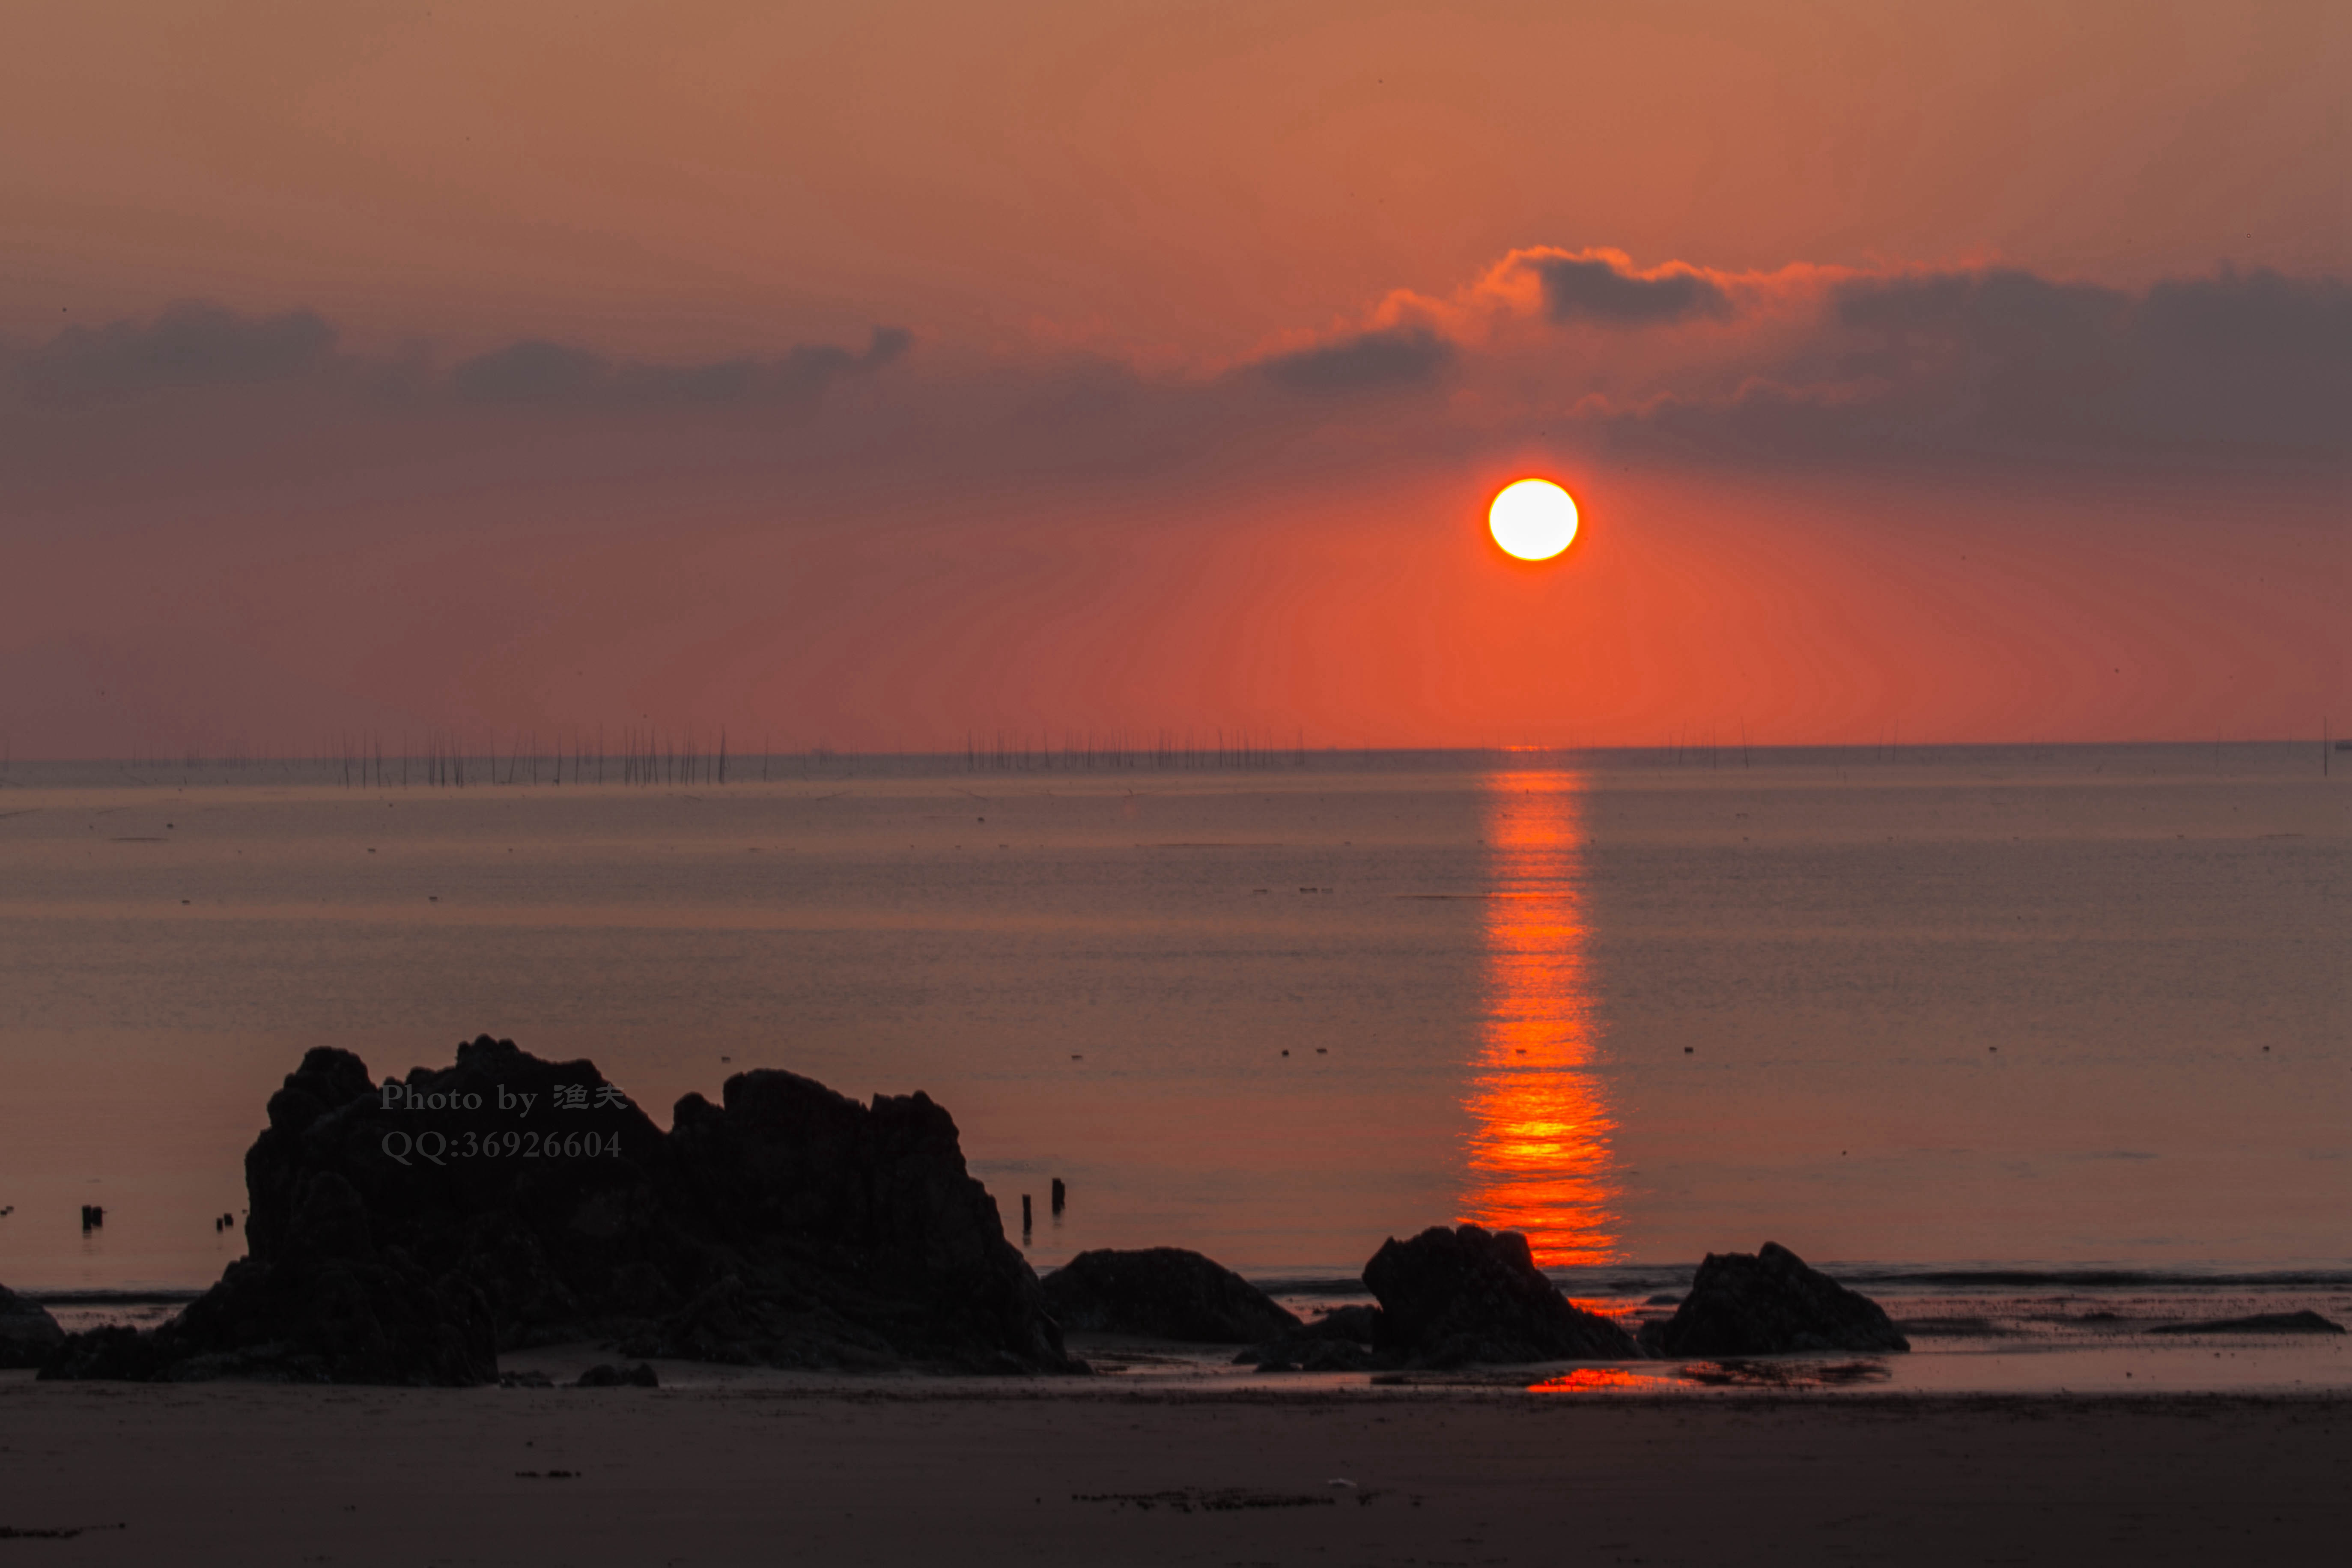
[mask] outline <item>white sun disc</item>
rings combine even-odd
[[[1579,515],[1574,500],[1562,487],[1543,479],[1524,479],[1507,487],[1496,496],[1489,511],[1490,531],[1499,546],[1512,556],[1528,561],[1548,560],[1567,549],[1578,531]]]

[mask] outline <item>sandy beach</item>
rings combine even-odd
[[[2352,1444],[2352,1399],[2322,1397],[1553,1399],[1510,1391],[1366,1388],[1204,1393],[1087,1383],[754,1378],[703,1388],[417,1390],[40,1384],[0,1373],[0,1552],[26,1563],[2326,1563],[2340,1549]]]

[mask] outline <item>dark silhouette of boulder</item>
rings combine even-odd
[[[583,1373],[572,1386],[583,1388],[634,1387],[655,1388],[659,1386],[657,1374],[650,1365],[640,1363],[625,1370],[610,1364],[598,1364]]]
[[[361,1383],[476,1384],[496,1378],[498,1352],[591,1337],[624,1342],[624,1352],[802,1367],[913,1365],[960,1371],[1074,1371],[1028,1265],[1004,1238],[992,1198],[966,1171],[952,1118],[921,1094],[859,1104],[789,1072],[756,1071],[728,1079],[719,1106],[688,1094],[666,1134],[585,1061],[548,1062],[486,1036],[460,1047],[455,1066],[376,1085],[351,1052],[314,1047],[268,1104],[269,1124],[247,1153],[248,1256],[231,1265],[219,1284],[156,1331],[74,1335],[43,1375],[181,1379],[226,1375]]]
[[[1269,1351],[1260,1354],[1255,1363],[1258,1371],[1265,1373],[1361,1372],[1375,1370],[1385,1364],[1370,1346],[1337,1340],[1322,1340],[1299,1343],[1277,1352]]]
[[[1255,1343],[1298,1328],[1299,1320],[1243,1278],[1198,1253],[1171,1247],[1124,1251],[1105,1249],[1083,1252],[1044,1281],[1045,1305],[1066,1330],[1131,1333],[1193,1342]]]
[[[1747,1356],[1815,1351],[1906,1352],[1911,1347],[1878,1304],[1811,1268],[1785,1247],[1768,1241],[1758,1254],[1707,1254],[1679,1309],[1656,1332],[1657,1352],[1666,1356]]]
[[[23,1369],[40,1365],[67,1337],[53,1317],[42,1305],[0,1287],[0,1369]]]
[[[1378,1306],[1354,1305],[1328,1311],[1266,1342],[1245,1350],[1234,1358],[1234,1364],[1255,1365],[1268,1371],[1300,1370],[1360,1370],[1375,1364],[1374,1348],[1381,1342],[1382,1313]]]
[[[1379,1342],[1384,1315],[1380,1306],[1359,1304],[1338,1309],[1324,1313],[1296,1331],[1299,1335],[1321,1339],[1345,1340],[1367,1343]]]
[[[1406,1366],[1442,1368],[1481,1363],[1513,1363],[1542,1361],[1634,1359],[1640,1354],[1631,1336],[1619,1324],[1574,1306],[1537,1269],[1525,1236],[1465,1225],[1454,1229],[1433,1227],[1405,1242],[1390,1237],[1367,1265],[1361,1278],[1381,1303],[1380,1347],[1384,1358]]]
[[[2345,1334],[2347,1330],[2314,1310],[2258,1314],[2232,1319],[2158,1326],[2148,1331],[2153,1334],[2291,1333]]]

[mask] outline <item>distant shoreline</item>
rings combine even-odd
[[[640,791],[741,790],[753,785],[855,780],[1076,776],[1109,780],[1209,775],[1246,779],[1360,771],[1479,772],[1543,763],[1603,771],[1750,772],[1765,769],[1917,767],[2110,761],[2137,753],[2192,773],[2210,773],[2217,766],[2282,763],[2321,775],[2328,755],[2352,747],[2322,735],[2192,739],[1923,741],[1895,736],[1783,744],[1719,728],[1680,731],[1652,744],[1502,743],[1480,746],[1338,746],[1192,740],[1112,746],[1063,735],[1026,737],[1008,750],[836,751],[824,748],[727,753],[723,763],[707,742],[689,752],[667,748],[639,766],[616,751],[571,750],[517,749],[504,735],[425,750],[421,732],[403,753],[397,737],[375,736],[382,748],[347,752],[199,751],[179,755],[32,758],[17,753],[0,765],[0,788],[184,787],[198,784],[405,792],[497,789]]]

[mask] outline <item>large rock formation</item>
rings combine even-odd
[[[1415,1367],[1452,1367],[1475,1363],[1513,1363],[1542,1361],[1634,1359],[1640,1354],[1632,1337],[1618,1323],[1575,1307],[1536,1268],[1526,1237],[1515,1232],[1492,1233],[1466,1223],[1457,1228],[1432,1227],[1408,1241],[1388,1240],[1367,1265],[1361,1278],[1381,1302],[1380,1347],[1384,1358]]]
[[[1043,1282],[1046,1305],[1065,1330],[1131,1333],[1193,1342],[1255,1343],[1299,1328],[1299,1320],[1239,1275],[1196,1252],[1171,1247],[1129,1251],[1096,1250],[1081,1253]]]
[[[952,1118],[922,1094],[857,1104],[809,1079],[772,1070],[730,1078],[719,1106],[688,1094],[666,1135],[585,1061],[547,1062],[485,1036],[459,1047],[455,1066],[375,1085],[359,1058],[336,1048],[313,1048],[268,1104],[269,1125],[247,1153],[249,1254],[177,1318],[151,1334],[119,1329],[72,1337],[43,1375],[167,1379],[246,1375],[338,1382],[467,1384],[494,1378],[498,1351],[588,1337],[620,1341],[623,1352],[806,1367],[919,1365],[958,1371],[1073,1371],[1029,1266],[1005,1240],[992,1198],[966,1171]]]
[[[1758,1254],[1707,1254],[1696,1274],[1692,1289],[1656,1336],[1657,1348],[1666,1356],[1741,1356],[1818,1351],[1905,1352],[1910,1344],[1877,1304],[1810,1267],[1786,1248],[1768,1241]]]
[[[39,1365],[65,1338],[64,1332],[47,1309],[0,1286],[0,1369],[22,1369]]]

